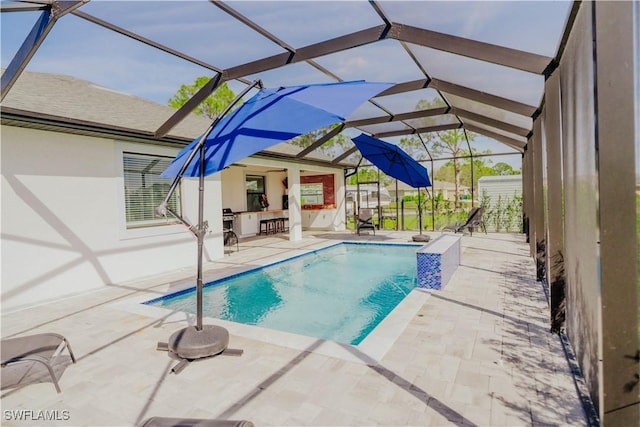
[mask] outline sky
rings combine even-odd
[[[198,76],[213,76],[213,71],[172,56],[72,15],[65,15],[57,22],[28,66],[27,70],[66,74],[160,103],[165,104],[181,84],[190,83]],[[213,66],[224,69],[283,52],[281,48],[236,21],[223,11],[206,1],[109,1],[93,0],[79,9],[204,61]],[[394,1],[378,3],[392,21],[554,57],[571,3],[561,1],[470,1]],[[382,24],[373,8],[365,1],[236,1],[227,3],[234,9],[253,20],[286,43],[296,48]],[[411,46],[416,56],[425,66],[430,76],[446,80],[533,105],[540,103],[544,79],[539,76],[419,46]],[[399,82],[421,79],[424,75],[396,40],[385,41],[319,58],[315,61],[344,80],[363,79],[374,81]],[[40,14],[36,12],[1,13],[1,63],[6,67]],[[332,81],[329,77],[304,62],[248,77],[248,81],[260,77],[267,86],[300,84]],[[393,112],[411,111],[420,99],[438,98],[437,92],[429,89],[418,93],[381,99],[381,103]],[[479,137],[479,144],[495,151],[504,147]],[[234,82],[229,85],[238,93],[244,86]],[[367,106],[353,114],[365,114]]]

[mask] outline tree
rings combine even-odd
[[[212,120],[219,114],[234,100],[235,96],[234,92],[229,88],[227,82],[224,82],[210,95],[202,102],[198,106],[194,111],[195,114],[207,117]],[[168,105],[176,109],[181,107],[195,94],[210,81],[210,77],[202,76],[196,78],[193,84],[189,85],[183,84],[168,102]]]
[[[478,181],[481,176],[495,175],[492,168],[488,164],[492,160],[486,160],[483,158],[473,158],[473,187],[477,188]],[[460,159],[459,183],[464,186],[472,187],[471,172],[471,157]],[[454,164],[453,160],[449,160],[438,169],[435,174],[435,179],[442,181],[455,182]]]
[[[459,209],[459,193],[461,166],[463,159],[460,158],[469,155],[466,138],[463,130],[455,129],[441,132],[436,132],[437,137],[430,142],[430,149],[435,156],[442,157],[452,157],[451,161],[453,166],[455,198],[455,207]],[[469,141],[472,141],[476,138],[474,133],[467,133]]]
[[[512,166],[506,163],[502,162],[497,162],[493,167],[493,175],[501,176],[510,175],[517,175],[521,174],[521,170],[514,170]]]
[[[484,157],[473,157],[473,183],[471,179],[471,158],[465,159],[462,166],[461,177],[461,182],[470,187],[472,186],[477,191],[479,179],[484,176],[491,176],[495,174],[491,166],[492,160],[489,160]],[[487,150],[481,154],[490,154],[490,150]]]

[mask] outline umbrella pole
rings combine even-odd
[[[421,236],[422,232],[422,206],[420,196],[420,187],[418,187],[418,205],[419,225],[419,233]]]
[[[197,321],[196,328],[198,331],[202,330],[203,306],[203,256],[204,236],[209,225],[204,223],[204,189],[205,177],[204,173],[205,161],[205,146],[203,143],[200,148],[199,194],[198,222],[197,239],[197,285],[196,289],[197,309]]]

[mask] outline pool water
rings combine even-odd
[[[352,345],[357,345],[401,302],[416,285],[416,252],[420,246],[414,245],[349,243],[345,242],[271,265],[206,284],[203,293],[203,316],[216,318],[324,339]],[[195,314],[196,310],[195,288],[145,302],[147,304]]]

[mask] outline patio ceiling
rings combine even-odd
[[[348,137],[364,132],[393,143],[410,134],[425,138],[429,133],[452,129],[463,129],[496,141],[493,154],[522,153],[532,132],[532,124],[543,101],[544,79],[555,68],[579,2],[453,2],[351,1],[347,2],[221,1],[157,2],[33,1],[2,1],[3,47],[3,54],[2,99],[8,93],[24,68],[68,74],[151,99],[160,95],[142,92],[152,82],[170,89],[163,99],[168,99],[181,84],[189,84],[200,74],[211,78],[208,84],[180,109],[157,125],[155,137],[164,137],[224,81],[236,92],[259,77],[267,87],[360,79],[392,82],[396,84],[354,112],[345,124],[334,129],[307,148],[296,147],[298,159],[310,158],[332,137],[341,132]],[[360,158],[354,145],[349,141],[333,154],[333,164],[355,164]],[[108,72],[120,75],[127,84],[120,87]],[[11,25],[22,28],[22,38],[11,32]],[[18,17],[29,16],[32,23],[27,26]],[[425,152],[421,160],[432,158],[432,153]]]

